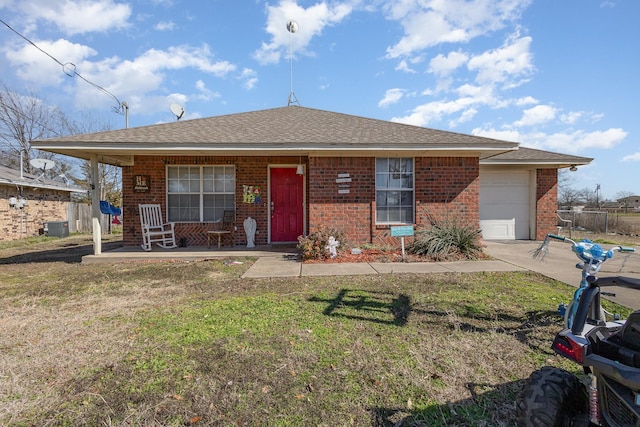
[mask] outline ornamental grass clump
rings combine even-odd
[[[442,261],[464,259],[477,259],[482,255],[481,240],[481,230],[476,227],[464,223],[461,219],[455,218],[447,218],[441,219],[429,218],[430,225],[429,228],[417,231],[415,239],[408,247],[408,252],[416,255],[427,256],[437,261]]]
[[[299,236],[297,248],[301,251],[302,260],[314,260],[328,259],[330,255],[328,248],[329,237],[333,236],[336,241],[341,244],[336,248],[337,250],[338,256],[347,249],[347,241],[343,232],[332,228],[319,227],[318,231],[312,233],[307,236]]]

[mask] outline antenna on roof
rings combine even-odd
[[[290,56],[290,93],[288,98],[288,102],[287,106],[291,106],[292,104],[296,104],[300,105],[299,101],[293,91],[293,53],[292,38],[292,34],[298,32],[298,26],[297,22],[293,20],[289,20],[286,25],[286,27],[290,34],[289,36],[290,46],[290,52],[289,50]]]
[[[170,105],[170,109],[173,114],[176,115],[178,121],[183,116],[184,112],[185,112],[183,107],[177,104],[174,103]]]

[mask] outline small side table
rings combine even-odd
[[[227,230],[210,230],[207,232],[207,236],[208,248],[212,247],[211,246],[211,240],[212,236],[217,236],[217,244],[219,250],[221,247],[221,241],[223,236],[227,234],[230,238],[231,236],[231,231]],[[232,245],[233,247],[233,242]]]

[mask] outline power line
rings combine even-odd
[[[0,22],[13,32],[57,63],[62,67],[63,73],[70,77],[76,76],[83,80],[114,99],[118,105],[117,107],[112,107],[113,111],[119,114],[125,114],[126,106],[113,94],[104,88],[88,80],[76,71],[76,65],[70,62],[64,63],[64,64],[56,58],[38,46],[36,44],[13,28],[7,23],[0,18]]]

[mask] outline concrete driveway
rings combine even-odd
[[[570,244],[557,241],[551,241],[548,254],[544,261],[534,260],[530,253],[539,246],[541,242],[514,240],[516,241],[485,241],[486,246],[485,251],[490,255],[505,262],[537,272],[554,279],[577,287],[581,279],[581,271],[574,266],[580,261],[572,251]],[[633,253],[622,253],[616,252],[613,258],[604,263],[598,277],[622,276],[640,279],[640,249],[636,248],[637,252]],[[633,309],[640,309],[640,289],[635,289],[617,286],[607,286],[606,291],[614,292],[617,297],[608,297],[613,301]],[[612,245],[601,245],[607,250]]]

